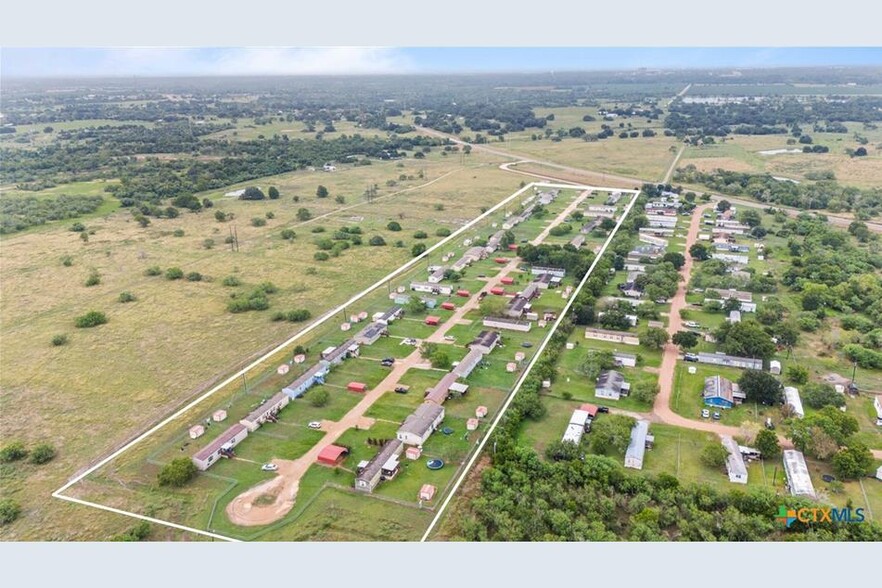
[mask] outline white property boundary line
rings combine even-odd
[[[590,276],[623,222],[630,213],[639,195],[640,190],[633,190],[615,189],[614,191],[633,193],[633,197],[603,245],[576,289],[571,295],[548,334],[540,345],[526,369],[518,380],[489,429],[480,442],[477,449],[469,460],[453,487],[445,499],[420,541],[425,542],[443,515],[447,507],[484,448],[499,423],[520,389],[523,383],[542,354],[550,339],[568,313],[570,308]],[[594,188],[600,190],[611,190],[600,188]],[[578,190],[583,186],[575,186]],[[574,186],[566,186],[572,189]]]
[[[342,304],[326,312],[311,324],[294,335],[290,338],[212,388],[162,421],[73,478],[50,495],[54,498],[107,511],[221,540],[238,541],[237,539],[115,508],[64,495],[68,489],[195,407],[272,356],[280,352],[300,338],[308,334],[351,305],[401,274],[408,271],[426,257],[455,239],[529,190],[534,187],[541,187],[567,189],[593,189],[603,191],[611,191],[612,189],[589,186],[538,182],[531,182],[498,203],[425,251]]]

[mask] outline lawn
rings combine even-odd
[[[736,427],[745,421],[753,421],[763,423],[767,417],[771,417],[777,424],[780,420],[780,413],[777,408],[769,407],[747,402],[730,409],[706,406],[702,398],[702,391],[704,387],[705,378],[720,375],[736,383],[744,371],[740,369],[694,363],[678,362],[674,378],[674,385],[671,400],[671,407],[676,413],[689,418],[700,420],[701,410],[707,408],[711,413],[719,412],[721,416],[720,423]],[[696,374],[688,374],[688,367],[696,367]]]

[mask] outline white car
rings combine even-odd
[[[445,335],[444,338],[444,340],[449,341],[455,341],[455,337],[450,335]]]
[[[321,429],[322,425],[323,424],[319,421],[312,421],[307,424],[308,428],[313,429],[317,429],[315,430]]]
[[[278,470],[278,466],[276,464],[270,463],[266,463],[268,464],[263,464],[261,468],[264,471],[272,472]]]
[[[703,409],[701,413],[702,418],[709,418],[710,416],[710,411],[707,409]]]

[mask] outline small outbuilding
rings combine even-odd
[[[322,449],[317,458],[317,463],[330,466],[338,466],[345,458],[349,452],[347,448],[340,446],[331,444]]]
[[[195,425],[189,428],[189,435],[191,439],[196,439],[200,437],[204,434],[205,430],[204,426],[200,425]]]
[[[475,414],[477,418],[484,418],[488,414],[488,410],[486,406],[478,406],[476,409]]]
[[[436,486],[428,484],[424,484],[421,488],[419,494],[419,499],[422,501],[431,501],[436,493]]]
[[[467,290],[462,289],[456,291],[456,295],[461,297],[465,297],[467,298],[471,296],[470,292]]]
[[[365,393],[367,389],[366,384],[359,382],[350,382],[347,386],[347,390],[360,393]]]
[[[506,364],[506,372],[511,373],[515,372],[517,369],[517,363],[513,362],[510,362]]]
[[[406,449],[405,454],[406,459],[414,461],[420,458],[422,452],[420,447],[415,446],[411,446]]]
[[[440,305],[441,310],[442,309],[447,310],[455,310],[456,306],[451,302],[445,302]]]
[[[469,418],[466,423],[466,429],[469,431],[473,431],[477,429],[479,424],[479,420],[476,418]]]
[[[215,411],[212,415],[212,420],[215,422],[220,422],[224,421],[227,417],[227,411],[223,409],[220,409]]]
[[[776,360],[771,360],[769,366],[769,370],[771,374],[776,375],[780,375],[782,367],[780,361]]]
[[[505,276],[500,279],[501,283],[505,285],[510,285],[514,284],[514,278],[509,276]]]
[[[427,316],[425,320],[425,324],[431,326],[435,326],[439,325],[440,321],[440,317],[434,316]]]

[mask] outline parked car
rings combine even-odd
[[[721,419],[721,415],[720,413],[715,411],[713,414],[713,419],[715,420],[719,420]]]
[[[702,418],[709,418],[710,416],[710,411],[707,409],[702,409],[701,414]]]
[[[323,424],[319,421],[312,421],[307,424],[308,428],[313,429],[317,429],[315,430],[321,429],[322,425]]]
[[[684,353],[684,360],[688,362],[698,362],[699,358],[697,354],[690,353],[686,353],[685,355]]]
[[[598,409],[598,413],[609,413],[609,408],[606,406],[598,406],[597,409]]]
[[[449,341],[455,341],[455,337],[451,335],[445,335],[444,338],[444,340]]]
[[[533,346],[533,345],[531,342],[527,341],[521,343],[521,346],[525,348],[529,348]]]
[[[401,385],[403,386],[397,386],[394,390],[396,393],[403,394],[407,393],[409,390],[409,386],[405,386]]]
[[[385,358],[381,360],[381,365],[388,367],[392,366],[394,364],[395,360],[394,358]]]
[[[268,464],[263,464],[261,467],[262,471],[266,471],[270,472],[278,470],[278,466],[276,464],[270,463],[266,463]]]
[[[686,321],[683,325],[689,328],[701,328],[700,324],[694,321]]]

